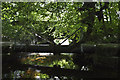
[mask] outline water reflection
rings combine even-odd
[[[31,53],[28,55],[37,55],[46,56],[53,55],[53,53]]]
[[[63,53],[60,55],[54,55],[51,53],[40,53],[33,55],[33,53],[30,54],[30,55],[26,57],[22,57],[21,60],[22,63],[25,64],[29,64],[36,65],[36,64],[41,66],[45,66],[54,67],[54,65],[59,66],[60,66],[60,68],[75,69],[75,66],[72,59],[72,54],[69,54]]]
[[[53,55],[53,53],[30,53],[26,55],[23,54],[25,53],[21,53],[24,55],[20,55],[19,57],[20,63],[25,64],[36,65],[43,66],[43,69],[41,66],[40,70],[35,69],[30,67],[24,70],[18,70],[12,71],[11,69],[10,73],[7,73],[3,74],[3,78],[15,78],[13,79],[20,78],[33,78],[33,80],[40,80],[42,79],[47,80],[45,79],[54,80],[79,80],[82,78],[78,79],[75,79],[77,78],[72,75],[76,75],[77,72],[74,70],[81,70],[86,71],[90,69],[84,65],[80,65],[80,63],[79,59],[81,60],[80,56],[76,56],[71,53],[61,53],[61,55]],[[72,71],[73,73],[70,72]],[[18,65],[17,67],[19,67]],[[57,70],[59,71],[56,71]]]
[[[21,53],[21,55],[18,55],[20,56],[14,59],[20,58],[21,63],[24,64],[38,65],[43,66],[55,67],[55,66],[59,67],[58,66],[61,68],[74,68],[73,63],[71,60],[72,60],[71,57],[71,56],[64,54],[60,55],[62,56],[58,55],[53,55],[53,53],[30,53],[26,54],[28,53],[24,54],[26,53]],[[28,68],[28,69],[24,71],[20,70],[18,70],[12,71],[11,69],[10,73],[5,73],[3,74],[3,78],[52,78],[50,77],[49,76],[49,75],[41,73],[40,71],[30,68]],[[9,59],[5,62],[6,58],[5,60],[6,56],[3,60],[3,62],[4,62],[7,63],[10,58],[10,60],[13,59],[9,57],[11,57],[11,53],[9,56],[7,54],[7,59]],[[14,65],[16,64],[11,64]],[[9,66],[8,64],[7,66]],[[17,67],[19,67],[18,65]],[[5,69],[4,67],[3,69]]]

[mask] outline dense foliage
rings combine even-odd
[[[55,44],[54,40],[57,39],[64,39],[68,38],[69,42],[74,44],[79,43],[87,42],[91,43],[116,43],[120,42],[119,39],[120,30],[119,26],[120,22],[120,17],[117,13],[120,9],[120,2],[73,2],[46,2],[2,2],[2,35],[3,41],[12,41],[17,42],[30,44],[31,43],[36,43],[38,44],[42,42],[47,42],[53,44]]]

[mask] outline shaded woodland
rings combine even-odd
[[[35,69],[41,70],[41,73],[43,73],[46,75],[40,77],[41,79],[52,78],[56,76],[61,80],[65,80],[64,76],[68,77],[65,79],[76,80],[84,79],[86,80],[89,78],[119,78],[119,72],[120,50],[120,2],[2,2],[2,42],[3,74],[10,73],[6,76],[11,78],[9,75],[13,74],[17,70],[27,71],[21,74],[25,75],[29,69],[35,71]],[[41,53],[52,53],[55,55],[45,56],[37,55],[37,53]],[[63,55],[60,53],[73,53],[73,55]],[[36,55],[32,56],[28,56],[29,53],[36,53]],[[20,78],[35,78],[30,76],[25,76]],[[67,45],[63,45],[67,40],[68,44]],[[4,75],[3,78],[7,78]]]

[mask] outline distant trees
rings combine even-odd
[[[73,2],[75,3],[69,2],[48,2],[50,3],[44,2],[2,2],[2,34],[3,40],[8,38],[10,42],[11,41],[26,43],[27,40],[31,43],[36,41],[38,43],[36,44],[43,42],[47,42],[51,44],[55,44],[54,40],[59,38],[63,38],[64,39],[68,38],[69,39],[71,44],[78,44],[78,45],[84,42],[85,43],[115,43],[119,42],[118,39],[120,31],[119,28],[120,20],[119,22],[117,11],[119,11],[119,2]],[[81,28],[81,29],[78,28],[82,27]],[[73,36],[68,36],[71,35]]]

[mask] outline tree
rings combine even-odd
[[[35,42],[36,41],[37,43],[44,42],[48,42],[48,43],[56,45],[57,44],[53,41],[56,39],[60,38],[65,39],[72,40],[71,44],[79,45],[82,43],[108,43],[113,43],[118,42],[118,35],[119,29],[118,31],[119,25],[118,27],[119,21],[118,16],[115,12],[119,11],[118,2],[115,3],[111,2],[73,2],[75,3],[69,2],[45,2],[2,2],[2,22],[3,28],[2,35],[4,39],[3,40],[7,38],[11,41],[26,43],[26,41],[30,43],[27,44],[29,44],[34,41]]]

